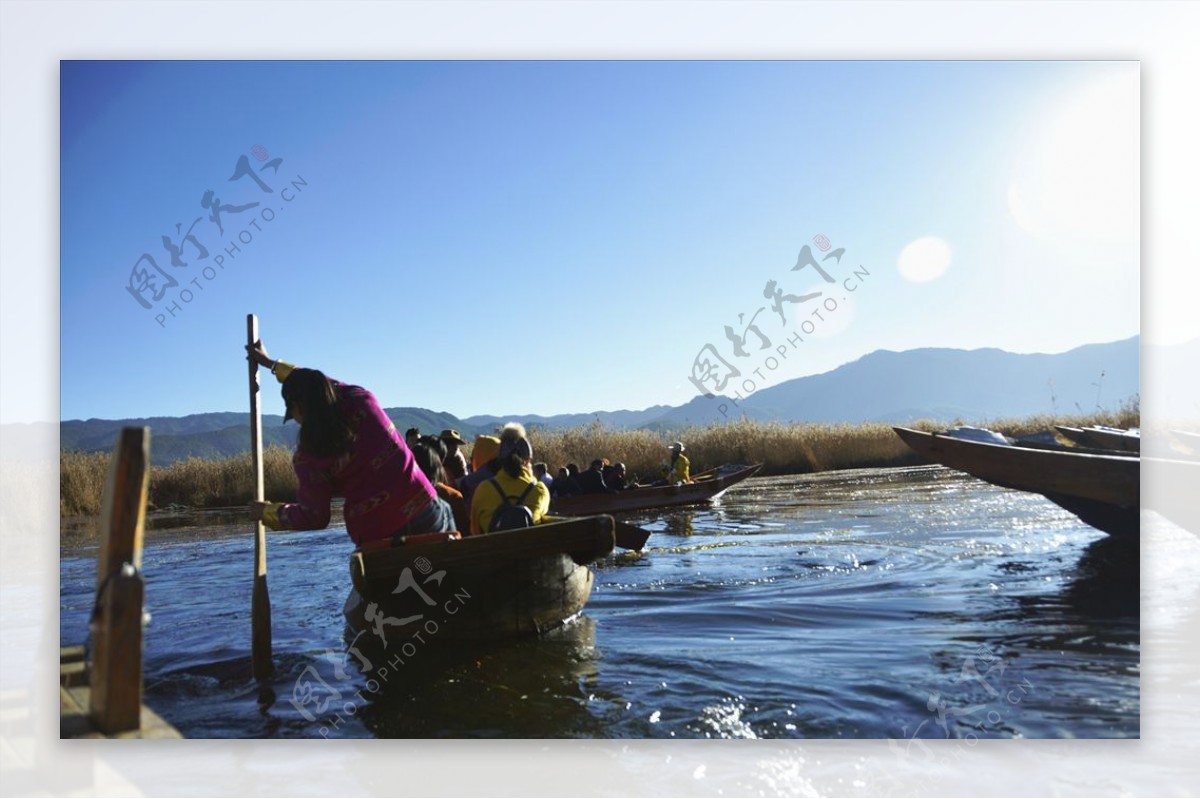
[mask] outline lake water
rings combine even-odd
[[[370,656],[371,669],[350,653],[341,608],[348,590],[349,541],[342,529],[268,535],[268,560],[275,662],[274,701],[266,701],[248,675],[253,528],[200,514],[196,526],[147,533],[142,569],[146,578],[145,701],[189,737],[343,737],[890,738],[898,749],[918,752],[927,738],[1137,737],[1139,733],[1139,555],[1137,546],[1110,539],[1039,496],[1000,489],[939,466],[751,479],[708,506],[625,517],[655,532],[643,554],[615,554],[597,564],[593,596],[580,618],[543,638],[486,645],[446,645],[435,638]],[[61,641],[65,645],[84,641],[95,588],[95,546],[64,529],[61,577]]]

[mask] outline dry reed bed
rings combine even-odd
[[[670,441],[683,440],[694,472],[726,463],[764,463],[763,475],[794,474],[827,470],[908,465],[923,462],[896,436],[888,424],[781,424],[741,420],[702,428],[692,428],[667,435],[645,430],[614,430],[595,424],[566,430],[530,431],[535,460],[548,463],[552,474],[571,461],[584,468],[596,456],[626,463],[629,473],[648,481],[657,478]],[[151,506],[226,507],[248,504],[252,495],[252,467],[248,454],[220,460],[193,458],[151,470],[149,495]],[[97,514],[110,456],[106,453],[64,452],[61,457],[60,486],[60,511],[63,517]],[[1054,425],[1136,427],[1141,423],[1136,403],[1119,411],[1069,416],[1046,415],[978,423],[1012,437],[1052,429]],[[265,496],[280,502],[293,499],[297,488],[289,450],[273,446],[264,451]],[[917,422],[907,426],[929,431],[947,428],[943,423]]]
[[[683,441],[694,472],[726,463],[763,463],[762,475],[795,474],[839,469],[898,466],[924,462],[895,435],[891,425],[880,423],[846,424],[790,424],[739,421],[679,431],[668,437],[646,430],[625,431],[611,430],[596,424],[563,431],[536,431],[531,433],[535,460],[547,463],[554,474],[559,466],[574,462],[584,469],[596,456],[625,463],[630,474],[640,475],[644,480],[657,478],[670,441]],[[991,420],[978,424],[1016,438],[1052,429],[1054,425],[1077,426],[1105,425],[1126,428],[1139,426],[1139,413],[1135,404],[1120,411],[1068,416],[1041,415],[1019,419]],[[944,430],[948,425],[941,422],[920,421],[905,426],[927,431]]]
[[[217,460],[191,458],[163,467],[151,467],[148,504],[153,508],[164,508],[172,505],[203,508],[226,507],[248,504],[253,497],[253,468],[249,454]],[[60,512],[63,518],[99,514],[103,488],[111,456],[106,453],[63,452],[60,461]],[[291,463],[291,451],[281,447],[269,447],[263,451],[265,496],[269,499],[280,500],[294,499],[297,483]]]

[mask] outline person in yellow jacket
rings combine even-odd
[[[523,505],[529,512],[533,524],[541,523],[549,510],[550,494],[546,485],[532,475],[531,465],[533,453],[523,425],[511,423],[501,431],[498,457],[500,467],[496,476],[479,483],[475,488],[471,503],[471,535],[491,533],[498,512],[506,503]]]
[[[689,473],[690,465],[689,459],[683,455],[684,445],[680,442],[674,442],[670,447],[671,457],[667,467],[666,480],[667,484],[672,485],[691,482]]]

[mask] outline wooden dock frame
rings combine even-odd
[[[140,571],[149,474],[149,427],[126,427],[120,433],[103,495],[97,575],[96,601],[90,625],[92,644],[92,665],[88,668],[84,647],[63,647],[60,652],[60,738],[181,738],[180,733],[142,704],[142,626],[144,583]]]

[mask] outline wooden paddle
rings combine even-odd
[[[652,533],[648,530],[614,519],[615,529],[615,542],[617,546],[625,549],[641,551]]]
[[[262,682],[273,674],[270,603],[267,582],[265,526],[258,520],[255,524],[255,573],[252,594],[252,673],[255,679]],[[251,452],[254,466],[255,500],[260,502],[264,500],[264,473],[262,451],[261,412],[259,390],[259,365],[253,358],[249,358],[250,419],[251,431]],[[257,317],[250,313],[247,318],[248,346],[253,347],[259,339]]]
[[[614,540],[617,547],[632,550],[641,550],[650,536],[651,531],[614,519]],[[548,514],[543,517],[543,522],[549,523],[554,522],[566,521],[574,517],[554,516]]]

